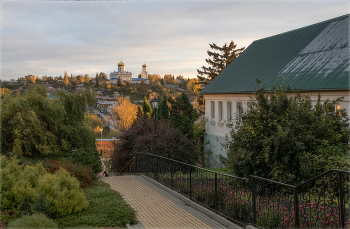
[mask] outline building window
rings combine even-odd
[[[211,119],[215,119],[215,102],[213,101],[211,101]]]
[[[247,110],[249,113],[252,109],[252,102],[247,102]]]
[[[237,119],[241,120],[239,119],[241,119],[241,115],[242,103],[241,102],[237,102],[236,105],[236,115]]]
[[[219,101],[218,104],[218,117],[219,121],[222,121],[222,101]]]
[[[231,114],[232,109],[231,106],[232,108],[232,103],[231,102],[227,102],[227,120],[231,120],[232,118],[232,112]]]
[[[335,106],[335,110],[338,114],[339,116],[340,114],[340,108],[341,110],[340,104],[336,104]]]

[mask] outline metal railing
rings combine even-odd
[[[265,228],[350,228],[350,216],[349,195],[350,197],[349,178],[350,172],[333,169],[300,184],[296,186],[286,184],[255,176],[250,176],[250,179],[223,174],[177,161],[164,157],[146,153],[137,153],[135,160],[135,172],[142,173],[151,178],[154,177],[155,161],[157,161],[158,175],[158,182],[186,196],[192,200],[219,214],[232,221],[241,225],[251,224],[257,227]]]

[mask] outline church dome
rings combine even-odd
[[[147,67],[147,65],[145,63],[141,66],[143,67]]]
[[[118,63],[118,66],[125,66],[125,65],[122,61]]]

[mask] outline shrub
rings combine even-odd
[[[58,225],[54,221],[43,214],[40,214],[36,213],[28,217],[27,215],[20,218],[16,219],[12,221],[8,224],[8,229],[27,228],[45,229],[58,228]]]
[[[45,214],[46,216],[50,216],[51,214],[51,205],[50,203],[46,201],[46,196],[42,193],[41,193],[37,201],[33,206],[33,210],[38,213]]]
[[[40,192],[45,193],[48,202],[52,203],[52,217],[59,217],[79,212],[87,208],[89,204],[83,192],[80,188],[79,183],[76,178],[72,177],[63,167],[54,174],[46,173],[39,181],[38,188]]]
[[[3,210],[18,209],[26,196],[30,203],[36,203],[38,200],[41,193],[45,194],[48,202],[52,204],[51,209],[54,217],[71,214],[87,208],[88,203],[84,194],[80,187],[78,180],[75,178],[70,176],[66,170],[62,168],[57,173],[53,174],[48,173],[40,164],[23,166],[18,164],[19,160],[16,158],[8,159],[4,156],[1,156],[1,207]]]
[[[112,156],[112,170],[119,170],[125,166],[137,152],[141,152],[154,153],[154,120],[147,119],[134,125],[120,136],[120,142],[116,147],[116,149]],[[166,157],[183,162],[191,164],[195,163],[194,156],[195,148],[193,140],[189,139],[178,130],[169,126],[167,122],[163,120],[157,120],[157,154]]]
[[[50,159],[43,163],[44,168],[50,173],[56,173],[61,167],[67,170],[70,174],[72,176],[77,178],[82,188],[85,188],[92,184],[93,181],[96,180],[96,176],[93,171],[93,170],[86,166],[73,164],[72,162],[66,159],[63,159],[59,161],[55,160],[50,160]]]

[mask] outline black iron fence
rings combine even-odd
[[[350,194],[349,179],[350,172],[335,169],[328,171],[301,184],[294,186],[251,175],[249,179],[219,173],[167,158],[146,153],[138,153],[135,158],[134,165],[130,168],[130,172],[142,173],[151,178],[156,178],[158,182],[186,196],[192,200],[239,224],[251,224],[257,227],[266,228],[350,228],[350,213],[349,198]]]

